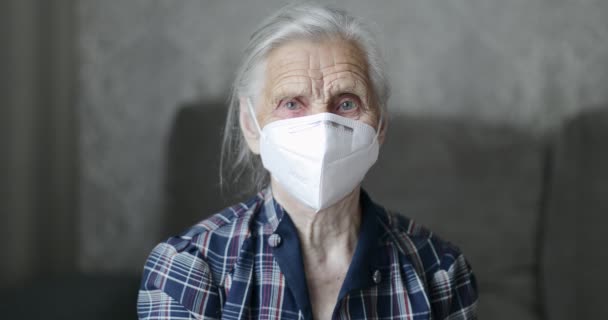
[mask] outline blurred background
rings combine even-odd
[[[249,35],[261,21],[286,1],[189,0],[80,0],[5,0],[0,3],[0,262],[0,313],[22,318],[134,318],[137,287],[145,258],[154,245],[241,198],[234,192],[220,193],[217,167],[222,124],[231,83]],[[608,2],[601,0],[434,0],[348,1],[326,1],[373,22],[387,61],[393,92],[390,102],[391,119],[387,144],[365,184],[374,199],[425,224],[462,248],[479,277],[483,319],[598,319],[608,315],[604,299],[606,255],[602,236],[608,213]]]

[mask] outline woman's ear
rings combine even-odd
[[[247,97],[239,97],[239,120],[241,129],[246,141],[249,148],[254,154],[259,154],[259,134],[258,129],[254,121],[255,115],[251,115],[249,110]]]

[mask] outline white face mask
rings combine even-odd
[[[379,150],[378,136],[374,128],[362,122],[330,113],[324,113],[275,121],[266,125],[261,131],[251,103],[248,99],[249,110],[260,133],[260,154],[264,166],[278,183],[294,197],[317,212],[334,204],[353,191],[361,182],[368,171],[377,159]]]

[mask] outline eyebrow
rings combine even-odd
[[[330,86],[327,91],[328,94],[333,97],[339,95],[347,93],[358,95],[361,98],[366,98],[369,93],[369,89],[363,82],[356,79],[348,78],[338,78],[333,81],[329,84]],[[338,81],[341,79],[348,79],[344,81]]]
[[[282,84],[272,90],[271,98],[274,103],[283,99],[296,97],[301,96],[307,96],[311,94],[311,88],[309,84],[301,83],[285,83],[287,84]]]
[[[361,100],[366,101],[368,100],[370,92],[369,86],[361,79],[357,77],[347,76],[343,77],[339,77],[326,84],[325,88],[322,89],[326,99],[332,99],[344,94],[352,94],[358,96]],[[271,103],[277,103],[282,100],[297,97],[311,97],[313,93],[313,89],[307,76],[298,77],[306,80],[304,81],[291,80],[286,82],[277,81],[279,82],[270,89],[272,90],[269,96]]]

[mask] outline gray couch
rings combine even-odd
[[[483,319],[608,319],[608,308],[605,299],[607,259],[602,237],[608,221],[608,107],[581,114],[570,120],[558,131],[543,137],[513,128],[473,124],[463,120],[450,120],[402,118],[393,119],[390,134],[379,161],[365,183],[374,198],[389,207],[394,208],[428,226],[441,236],[459,245],[468,257],[478,278],[481,296],[479,316]]]
[[[538,279],[540,246],[541,218],[547,159],[546,147],[542,139],[510,128],[467,123],[463,120],[408,118],[395,118],[391,123],[390,132],[378,163],[368,177],[365,186],[377,201],[406,215],[429,227],[440,236],[457,244],[463,251],[474,268],[481,294],[480,313],[482,319],[536,319],[541,310]]]
[[[603,301],[606,282],[602,272],[608,265],[605,250],[600,246],[603,226],[608,219],[608,108],[599,108],[567,120],[563,127],[550,134],[540,134],[507,126],[473,123],[464,119],[445,119],[401,116],[391,118],[387,140],[381,151],[380,159],[367,176],[364,187],[377,202],[411,217],[461,247],[470,261],[478,278],[480,293],[480,318],[493,320],[512,319],[608,319],[608,306]],[[168,215],[172,222],[165,234],[173,234],[201,218],[201,213],[210,213],[240,198],[220,194],[217,185],[208,182],[217,180],[217,151],[223,110],[207,106],[185,106],[177,116],[171,142],[167,184],[169,195]]]

